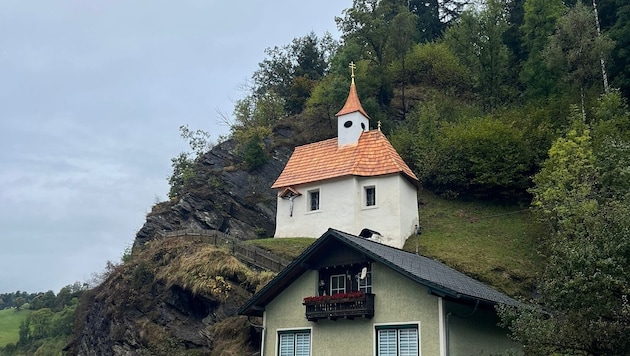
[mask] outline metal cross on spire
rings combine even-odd
[[[351,77],[353,84],[354,82],[354,77],[355,79],[354,71],[356,68],[356,66],[352,60],[349,65],[349,67],[351,70]]]

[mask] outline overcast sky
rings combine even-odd
[[[295,1],[283,0],[249,1],[199,0],[0,0],[0,293],[22,290],[30,293],[51,290],[56,293],[65,285],[89,280],[93,274],[102,271],[107,260],[118,261],[144,222],[146,214],[157,199],[165,201],[168,190],[167,178],[171,171],[170,159],[188,147],[177,131],[180,125],[209,131],[214,139],[229,130],[218,123],[216,109],[232,114],[234,101],[245,95],[237,88],[247,80],[265,57],[264,48],[289,44],[292,39],[313,32],[320,37],[327,31],[339,38],[333,17],[342,15],[342,10],[351,6],[352,0]]]

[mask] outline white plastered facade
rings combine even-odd
[[[320,237],[330,228],[336,229],[358,235],[365,228],[378,232],[382,236],[374,235],[373,238],[385,244],[398,248],[402,248],[407,238],[413,234],[418,224],[417,188],[400,173],[370,177],[348,176],[291,187],[301,194],[291,199],[278,197],[275,237]],[[319,191],[319,209],[311,210],[311,192]],[[367,188],[373,188],[375,193],[374,205],[368,207],[366,193]]]

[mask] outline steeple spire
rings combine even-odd
[[[337,117],[355,112],[359,112],[364,116],[369,119],[369,116],[362,107],[358,97],[354,80],[354,71],[356,68],[355,62],[350,62],[349,67],[351,70],[351,82],[349,94],[347,98],[346,102],[342,109],[336,114]]]

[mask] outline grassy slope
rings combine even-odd
[[[526,207],[518,206],[504,206],[478,201],[445,200],[425,191],[420,193],[419,199],[422,203],[419,213],[423,232],[418,240],[418,249],[420,254],[439,260],[512,296],[520,295],[527,296],[531,293],[534,277],[544,263],[536,252],[536,244],[543,231],[535,222]],[[252,240],[249,242],[288,259],[294,258],[312,243],[315,239],[301,238],[281,239],[268,239]],[[416,248],[416,239],[409,238],[403,249],[414,252]]]
[[[536,252],[537,243],[544,231],[534,220],[527,208],[522,206],[506,206],[477,201],[466,202],[457,200],[445,200],[423,191],[420,195],[420,222],[423,227],[423,231],[419,239],[419,253],[441,261],[510,295],[527,295],[531,293],[534,276],[542,269],[543,261]],[[409,251],[415,251],[416,239],[409,239],[404,248]]]
[[[17,311],[14,309],[7,309],[3,310],[0,310],[0,347],[4,347],[6,344],[11,343],[15,344],[19,338],[19,328],[21,321],[27,317],[31,312],[31,310],[23,310]]]

